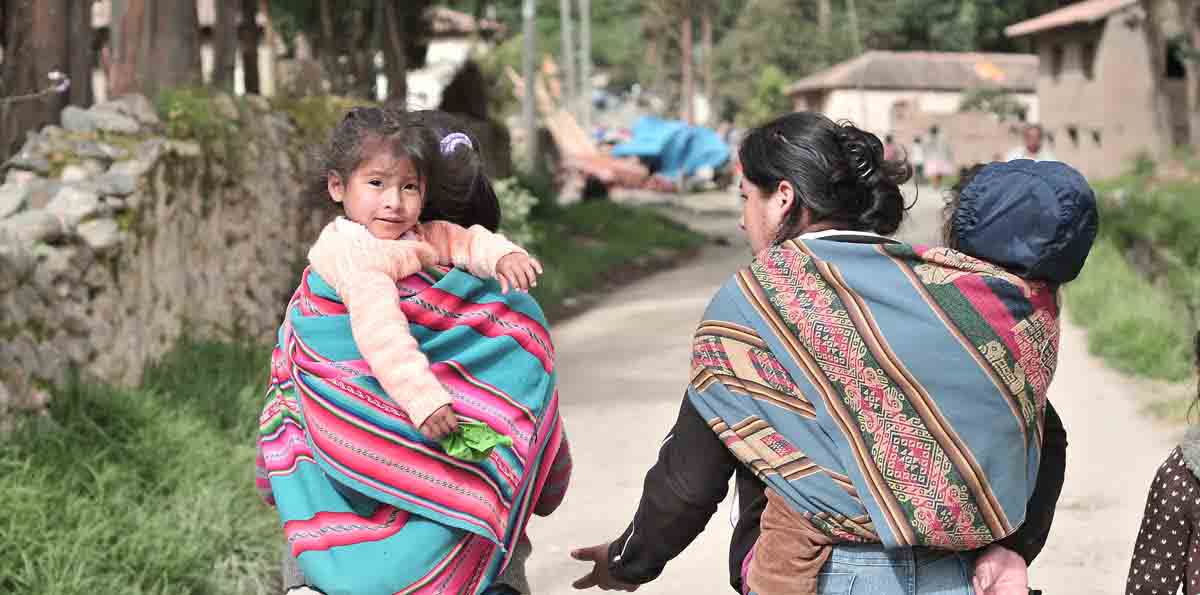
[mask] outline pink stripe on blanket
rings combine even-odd
[[[460,548],[451,553],[431,572],[415,583],[413,587],[399,592],[395,595],[430,595],[473,594],[479,591],[489,562],[497,546],[481,537],[472,535],[466,539]]]
[[[491,483],[482,473],[458,464],[442,455],[414,452],[412,448],[399,443],[396,437],[366,430],[335,414],[317,397],[302,389],[301,394],[310,438],[324,460],[337,466],[360,481],[392,496],[411,501],[411,496],[446,507],[446,513],[474,524],[483,522],[494,535],[503,535],[507,522],[508,503],[498,486]]]
[[[259,453],[263,463],[263,468],[268,474],[273,475],[284,473],[290,473],[295,467],[297,459],[312,459],[313,455],[305,436],[304,431],[292,422],[285,422],[277,433],[272,436],[261,438],[259,444]]]
[[[304,552],[326,550],[336,547],[383,540],[400,532],[408,521],[410,514],[394,507],[382,505],[369,518],[352,513],[319,512],[310,519],[285,522],[284,527],[292,556],[298,556]]]
[[[546,329],[537,321],[498,302],[479,304],[466,302],[454,294],[431,287],[419,295],[401,302],[403,311],[411,323],[422,325],[434,330],[446,330],[459,326],[468,326],[482,335],[493,338],[504,336],[510,337],[541,362],[543,369],[549,372],[553,371],[552,343]]]

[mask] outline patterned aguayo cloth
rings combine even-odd
[[[927,546],[959,550],[975,549],[1011,534],[1022,522],[1037,476],[1046,393],[1056,365],[1059,327],[1055,286],[1023,280],[985,262],[946,249],[809,240],[789,242],[769,250],[727,282],[710,305],[695,336],[690,399],[727,446],[820,531],[841,542],[883,543],[886,547]]]

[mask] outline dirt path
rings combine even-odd
[[[709,246],[697,262],[644,280],[603,299],[594,309],[555,328],[564,414],[576,461],[576,473],[566,503],[552,519],[536,519],[530,531],[536,549],[527,569],[536,594],[570,594],[570,582],[585,572],[585,566],[568,559],[569,547],[597,544],[619,536],[633,515],[645,473],[655,460],[659,443],[673,421],[686,383],[691,333],[709,299],[728,275],[748,260],[748,251],[736,230],[736,196],[715,194],[696,198],[670,199],[695,210],[671,209],[674,215],[703,230],[727,236],[729,244]],[[1178,432],[1165,430],[1138,414],[1137,394],[1146,387],[1111,371],[1086,353],[1085,337],[1076,327],[1065,325],[1058,368],[1050,397],[1060,412],[1069,433],[1068,474],[1050,541],[1031,571],[1032,584],[1050,594],[1121,594],[1149,480],[1178,437]],[[666,570],[662,578],[640,590],[639,594],[728,593],[726,560],[730,528],[728,499],[699,540]],[[939,201],[929,199],[924,193],[901,235],[911,241],[930,242],[936,236]]]

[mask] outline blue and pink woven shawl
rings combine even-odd
[[[1046,393],[1056,366],[1059,326],[1055,286],[1022,280],[990,264],[947,249],[814,241],[791,241],[767,251],[723,287],[709,307],[695,337],[690,400],[729,449],[820,530],[840,542],[881,543],[888,547],[927,546],[957,550],[972,550],[1009,535],[1023,522],[1038,470]]]
[[[541,310],[523,293],[500,294],[494,285],[457,270],[428,272],[410,277],[398,285],[404,313],[436,376],[451,392],[457,414],[484,423],[513,440],[512,447],[497,447],[485,461],[474,465],[448,457],[437,444],[425,440],[382,390],[353,342],[347,311],[334,292],[315,272],[307,271],[289,305],[274,354],[268,400],[260,419],[258,483],[266,498],[278,508],[289,546],[310,584],[329,594],[377,595],[450,593],[477,594],[486,590],[503,569],[535,506],[562,442],[552,345]]]

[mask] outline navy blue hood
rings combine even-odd
[[[1064,163],[1019,160],[1010,162],[990,164],[981,169],[961,192],[958,208],[953,215],[953,231],[959,250],[1002,267],[1025,279],[1065,283],[1077,278],[1083,266],[1098,231],[1098,213],[1095,195],[1085,178],[1077,171]]]

